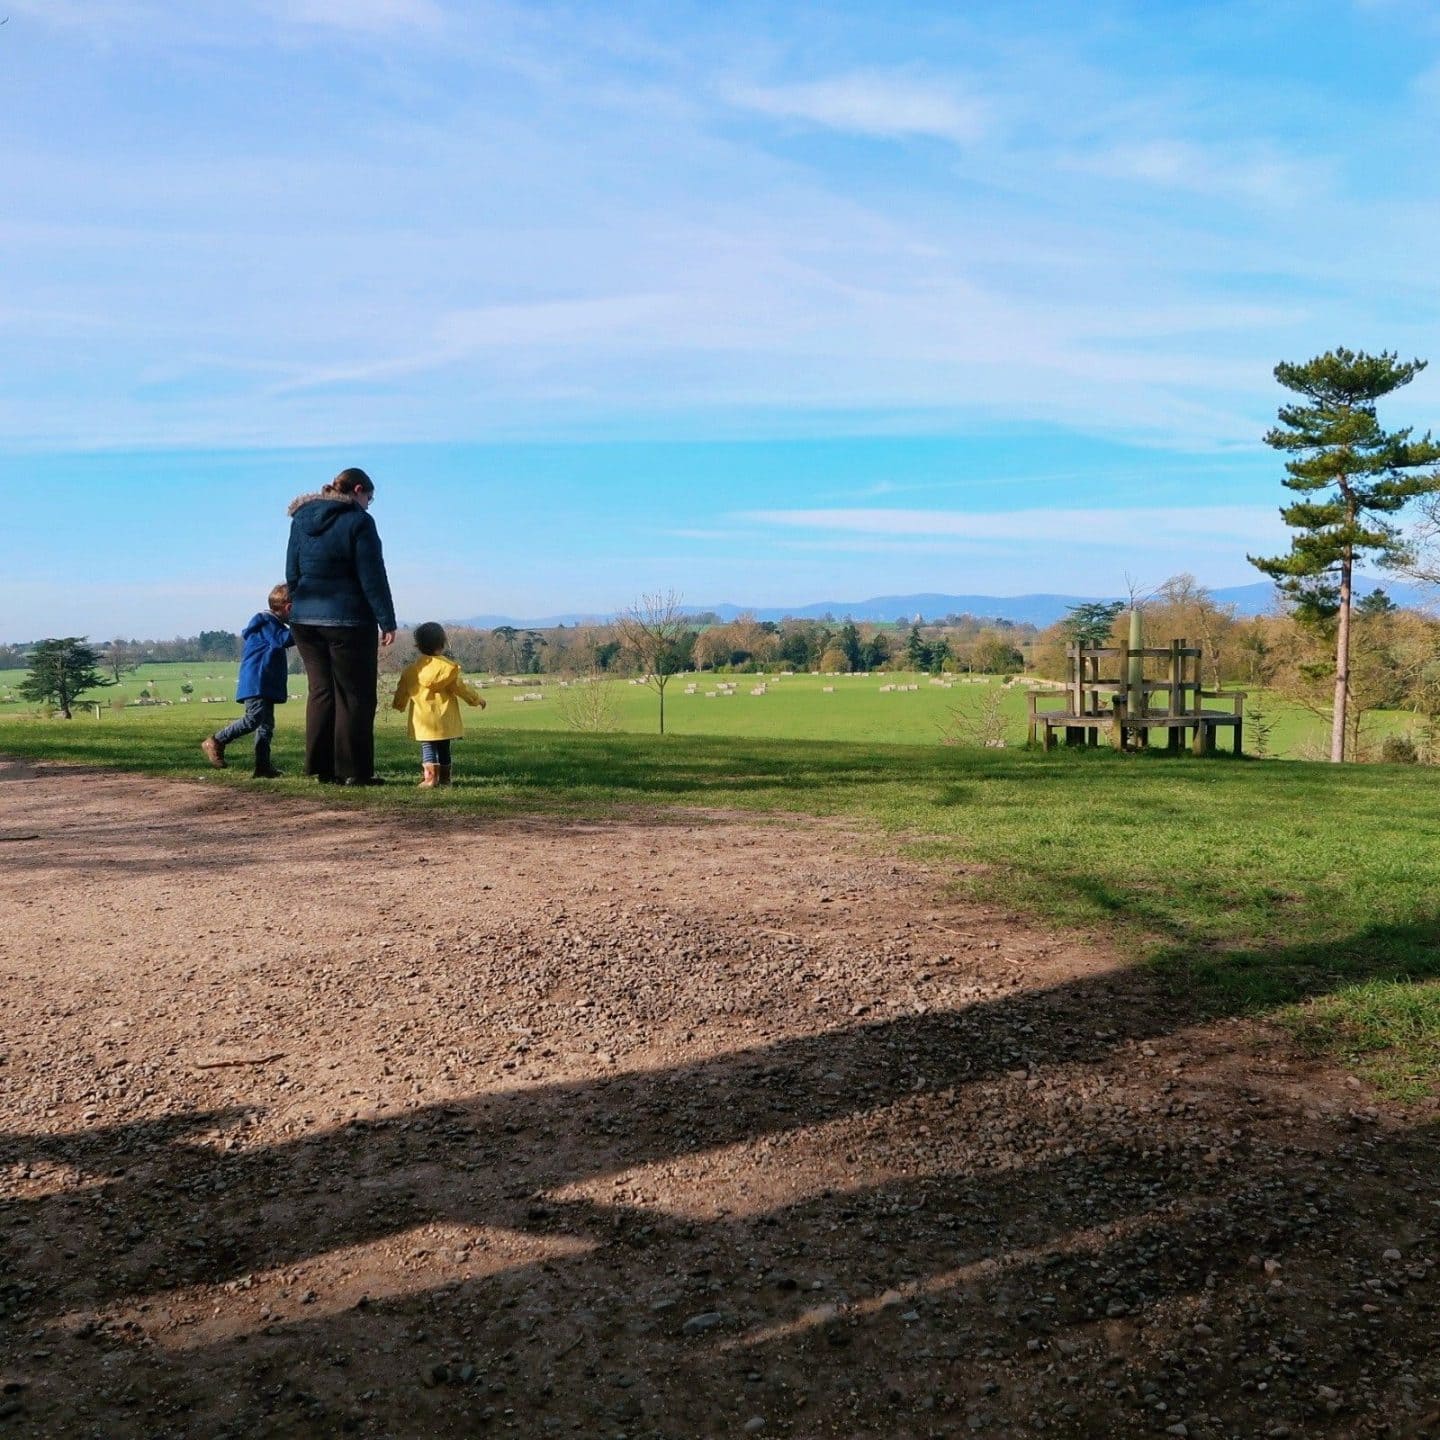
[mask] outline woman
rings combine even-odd
[[[342,471],[319,493],[300,496],[288,507],[292,522],[285,569],[292,600],[291,629],[308,678],[305,770],[326,784],[373,785],[385,783],[374,772],[374,729],[378,672],[377,627],[384,647],[393,643],[397,625],[378,532],[369,512],[375,485],[363,470],[351,468]]]

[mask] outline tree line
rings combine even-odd
[[[1280,510],[1293,535],[1286,555],[1248,558],[1278,584],[1275,612],[1242,622],[1188,574],[1171,577],[1144,605],[1151,640],[1182,638],[1201,647],[1206,677],[1215,689],[1231,679],[1274,689],[1309,709],[1329,708],[1331,761],[1362,757],[1365,718],[1378,709],[1407,708],[1425,720],[1422,739],[1440,730],[1440,627],[1427,615],[1397,608],[1381,590],[1355,595],[1356,566],[1367,557],[1390,569],[1440,583],[1440,443],[1409,428],[1386,430],[1379,425],[1376,402],[1411,382],[1427,362],[1337,349],[1302,364],[1280,363],[1273,374],[1298,400],[1284,404],[1264,443],[1287,454],[1283,486],[1299,497]],[[722,623],[713,615],[686,615],[674,593],[642,597],[611,626],[450,628],[450,654],[468,670],[510,674],[641,675],[660,692],[662,731],[665,680],[685,670],[756,670],[771,666],[836,673],[896,668],[1001,672],[1025,669],[1059,680],[1067,674],[1066,644],[1126,643],[1118,628],[1123,602],[1088,602],[1045,631],[1003,620],[954,615],[927,627],[921,617],[880,625],[847,619],[760,621],[752,614]],[[224,631],[203,631],[198,636],[145,642],[117,638],[95,651],[80,636],[0,648],[0,667],[31,666],[22,695],[55,699],[66,716],[77,690],[114,682],[144,661],[230,661],[239,657],[240,636]],[[1399,518],[1416,501],[1420,523],[1402,530]],[[382,668],[401,669],[405,655],[386,651]]]

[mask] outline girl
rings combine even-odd
[[[452,783],[451,741],[464,735],[458,700],[485,709],[486,701],[464,681],[459,664],[443,656],[447,636],[439,623],[427,622],[415,628],[413,639],[421,655],[402,672],[392,704],[395,710],[408,710],[408,734],[422,745],[422,778],[418,788],[446,787]]]

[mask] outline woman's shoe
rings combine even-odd
[[[385,779],[378,775],[372,775],[368,777],[350,777],[343,782],[346,786],[355,787],[380,786],[387,784]]]

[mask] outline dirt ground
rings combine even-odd
[[[1101,947],[946,897],[945,874],[896,861],[875,840],[813,821],[769,824],[713,813],[587,824],[388,817],[207,783],[182,784],[0,762],[0,1436],[303,1436],[876,1437],[1440,1435],[1440,1178],[1435,1110],[1399,1112],[1289,1051],[1275,1032],[1237,1021],[1197,1026]]]

